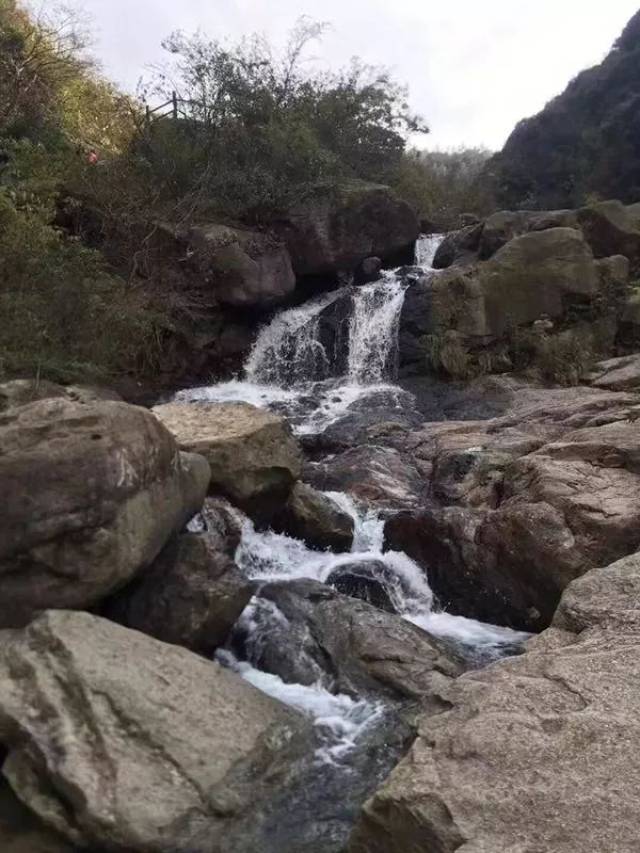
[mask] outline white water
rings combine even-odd
[[[288,416],[297,434],[318,433],[347,413],[353,404],[381,391],[397,395],[398,402],[403,392],[392,383],[397,371],[397,334],[406,286],[399,274],[388,271],[376,282],[359,287],[344,288],[278,314],[260,333],[246,364],[244,379],[180,392],[176,398],[183,401],[244,401],[277,409]],[[433,594],[423,570],[404,553],[383,551],[384,520],[375,512],[359,506],[344,493],[326,493],[354,519],[354,543],[350,554],[311,551],[303,542],[269,531],[257,531],[249,519],[244,520],[242,538],[235,560],[248,577],[259,582],[311,579],[324,583],[340,565],[374,561],[373,578],[382,584],[397,613],[430,633],[476,652],[484,662],[500,655],[506,647],[521,643],[528,635],[434,610]],[[338,762],[347,756],[364,730],[381,717],[381,704],[330,693],[320,682],[311,686],[284,683],[278,676],[261,671],[225,652],[222,661],[263,691],[313,717],[322,741],[317,756],[320,761]],[[278,619],[285,618],[273,604],[255,597],[240,620],[248,636],[247,653],[250,660],[258,660],[260,639]],[[351,300],[351,314],[332,338],[340,343],[345,332],[348,348],[342,376],[334,376],[340,353],[326,351],[322,330],[323,312],[333,309],[339,318],[347,297]],[[433,235],[417,241],[416,263],[428,271],[442,236]]]
[[[244,378],[214,385],[187,389],[178,393],[174,399],[181,402],[246,402],[274,409],[288,416],[297,435],[319,433],[344,416],[357,401],[380,392],[398,394],[397,387],[389,383],[397,374],[397,334],[406,285],[395,272],[384,272],[378,282],[357,287],[347,287],[315,298],[301,306],[280,312],[260,332],[245,365]],[[337,308],[347,300],[351,302],[350,316],[334,337],[339,348],[344,344],[347,355],[342,376],[334,375],[337,353],[326,350],[321,333],[322,313],[333,306]],[[436,239],[431,237],[427,239],[430,246]]]
[[[382,703],[354,699],[344,694],[332,694],[319,683],[313,685],[291,684],[285,683],[279,676],[261,671],[245,662],[238,661],[233,654],[227,651],[221,651],[216,655],[220,662],[237,672],[246,680],[261,691],[298,710],[313,720],[318,731],[320,743],[314,756],[318,762],[337,764],[344,760],[355,747],[359,738],[367,728],[380,719],[385,711]]]

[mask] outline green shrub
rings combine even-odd
[[[0,369],[5,374],[38,373],[48,378],[62,380],[106,376],[116,371],[139,369],[152,360],[157,343],[158,317],[145,310],[138,293],[129,289],[121,279],[110,275],[100,254],[82,245],[80,241],[66,236],[52,224],[54,209],[52,204],[55,175],[47,172],[41,146],[25,142],[13,145],[13,168],[5,171],[0,189]],[[21,180],[21,174],[28,165],[29,177]]]

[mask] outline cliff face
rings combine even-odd
[[[499,203],[505,207],[545,209],[580,206],[590,194],[632,202],[640,199],[640,10],[631,20],[602,64],[582,72],[572,81],[564,92],[553,100],[537,115],[518,124],[501,152],[488,163],[487,172],[492,178]]]

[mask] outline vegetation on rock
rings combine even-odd
[[[561,95],[550,102],[541,113],[518,124],[502,151],[488,165],[486,174],[494,180],[498,203],[512,209],[524,208],[547,209],[578,206],[592,199],[617,198],[630,203],[640,198],[640,11],[631,20],[603,63],[579,74]]]

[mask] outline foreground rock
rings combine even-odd
[[[39,609],[89,607],[123,585],[156,557],[168,539],[200,509],[209,483],[209,468],[202,456],[180,453],[172,436],[153,415],[143,409],[116,402],[82,404],[61,398],[49,399],[12,409],[0,416],[0,489],[7,498],[0,533],[0,626],[19,626]]]
[[[248,809],[257,805],[267,779],[270,786],[281,782],[295,742],[305,728],[297,716],[218,665],[176,648],[84,613],[48,612],[22,631],[5,635],[0,654],[0,740],[10,748],[2,770],[15,792],[41,819],[80,846],[124,852],[164,853],[168,848],[179,853],[209,853],[239,849],[236,832]]]
[[[286,501],[295,482],[301,475],[301,452],[285,420],[275,414],[248,404],[172,403],[155,407],[154,412],[174,435],[182,448],[202,454],[211,466],[211,488],[221,493],[253,517],[260,520],[269,519],[282,503]]]
[[[318,681],[333,692],[360,696],[364,693],[383,695],[396,700],[417,699],[438,706],[441,685],[462,671],[461,663],[442,643],[398,616],[381,611],[361,601],[341,595],[325,585],[312,581],[300,581],[270,584],[260,588],[256,618],[261,626],[258,641],[252,649],[253,663],[261,669],[277,674],[286,682],[312,685]]]
[[[273,522],[274,528],[285,532],[292,537],[305,541],[310,547],[325,550],[329,549],[338,552],[349,552],[353,543],[354,525],[353,518],[343,511],[330,497],[303,483],[296,483],[285,505],[277,514]]]
[[[636,555],[608,568],[589,573],[569,587],[558,610],[556,626],[529,644],[528,653],[458,679],[446,693],[452,709],[442,714],[424,718],[419,736],[410,752],[366,806],[351,842],[350,853],[406,853],[410,851],[485,851],[509,853],[516,850],[585,853],[592,850],[631,853],[637,849],[637,825],[640,812],[640,761],[636,747],[640,733],[637,709],[640,698],[639,660],[640,644],[640,558]]]
[[[294,271],[299,275],[314,275],[355,270],[360,263],[372,255],[387,261],[405,249],[411,261],[412,246],[419,234],[419,222],[412,208],[393,194],[390,188],[356,181],[334,185],[319,185],[310,189],[304,196],[286,211],[277,226],[278,232],[287,244],[292,260]]]
[[[248,583],[232,560],[223,552],[215,550],[205,534],[190,533],[179,536],[166,546],[150,568],[111,601],[104,612],[110,618],[126,626],[143,632],[165,642],[180,645],[207,656],[224,643],[233,626],[252,597],[254,587]]]

